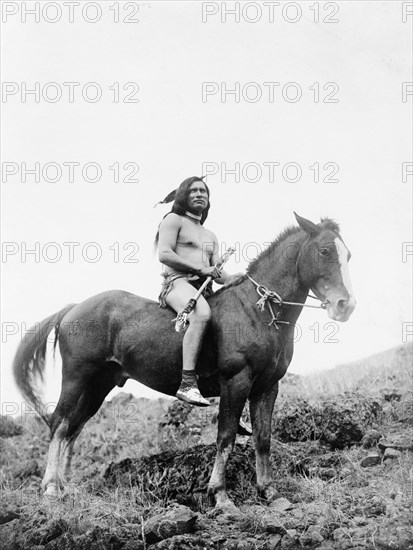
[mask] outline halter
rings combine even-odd
[[[258,283],[250,276],[246,274],[247,276],[256,287],[257,292],[260,298],[255,305],[263,312],[267,303],[272,318],[268,326],[273,325],[278,331],[279,329],[278,324],[291,324],[291,322],[279,320],[280,310],[275,315],[270,302],[274,302],[277,306],[288,305],[313,308],[318,309],[326,309],[326,306],[329,301],[328,300],[322,301],[317,297],[309,294],[308,297],[321,301],[321,305],[313,305],[294,302],[284,301],[277,292],[268,290],[265,286]]]

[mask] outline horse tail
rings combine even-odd
[[[55,351],[58,339],[60,324],[63,318],[76,304],[70,304],[58,312],[43,320],[40,324],[35,326],[26,336],[25,342],[21,342],[18,347],[13,364],[13,372],[16,383],[25,398],[34,405],[36,410],[46,423],[50,426],[50,417],[45,411],[40,397],[36,389],[36,384],[37,380],[44,381],[45,358],[48,336],[55,328],[55,335],[53,349]]]

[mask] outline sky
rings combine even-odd
[[[340,222],[341,234],[352,255],[349,271],[358,305],[348,323],[332,323],[324,311],[306,309],[300,317],[291,372],[306,374],[358,359],[411,340],[412,329],[411,290],[412,244],[411,222],[412,150],[411,120],[412,110],[411,34],[413,16],[403,12],[403,2],[280,2],[270,6],[255,2],[249,4],[187,1],[169,2],[83,2],[71,11],[61,3],[40,2],[37,15],[28,14],[35,2],[2,2],[2,219],[1,224],[2,256],[1,316],[2,330],[1,396],[4,413],[22,400],[11,376],[12,357],[27,328],[69,303],[78,302],[102,291],[117,288],[156,299],[161,284],[160,265],[153,253],[153,239],[160,221],[171,207],[154,205],[189,176],[207,174],[212,204],[206,226],[216,233],[223,249],[231,245],[238,250],[225,269],[237,273],[288,225],[295,223],[293,210],[317,223],[325,215]],[[59,365],[48,365],[46,396],[51,400],[59,397]],[[129,380],[123,390],[151,398],[156,394]]]

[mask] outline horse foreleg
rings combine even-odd
[[[228,510],[236,510],[235,506],[226,493],[225,474],[227,462],[234,446],[239,420],[250,389],[249,381],[244,373],[239,373],[230,380],[222,383],[219,411],[218,427],[217,450],[213,471],[208,486],[208,495],[215,500],[216,507]]]
[[[257,489],[263,496],[269,500],[273,499],[277,493],[274,485],[270,460],[271,432],[272,415],[276,398],[278,393],[278,382],[269,392],[258,395],[250,396],[250,409],[255,447],[256,457],[256,465]]]

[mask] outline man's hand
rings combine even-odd
[[[225,279],[224,286],[239,282],[245,275],[245,273],[241,272],[238,273],[230,275]]]
[[[221,275],[222,269],[220,269],[214,266],[210,266],[208,267],[203,267],[200,269],[198,274],[203,277],[212,277],[212,279],[216,279],[221,277]]]

